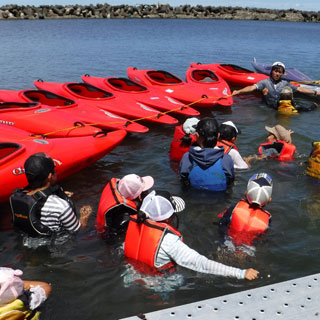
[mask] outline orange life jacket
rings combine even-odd
[[[112,211],[120,208],[127,212],[131,214],[135,214],[137,212],[137,208],[135,202],[127,199],[120,194],[118,190],[117,185],[119,180],[113,177],[105,187],[102,193],[99,204],[96,220],[96,229],[101,232],[103,232],[108,224],[108,216],[112,216]]]
[[[218,140],[217,144],[215,145],[219,146],[223,146],[224,148],[224,154],[228,154],[231,150],[232,149],[238,150],[238,147],[237,149],[236,145],[229,141],[225,140]]]
[[[268,212],[260,208],[255,208],[251,207],[247,201],[243,199],[237,204],[232,213],[230,227],[229,225],[228,235],[232,237],[234,242],[238,245],[243,243],[251,245],[253,240],[260,234],[266,231],[268,227],[271,214]]]
[[[191,141],[190,145],[188,146],[182,143],[181,138],[185,136],[186,134],[183,130],[182,125],[178,126],[176,126],[175,129],[174,135],[171,144],[169,155],[172,160],[179,162],[184,154],[189,151],[190,147],[196,140],[196,136],[194,135],[190,135]]]
[[[181,233],[177,230],[166,223],[154,222],[148,219],[141,223],[137,223],[137,216],[130,216],[130,220],[126,235],[124,247],[124,253],[126,257],[133,261],[141,262],[148,267],[143,269],[143,273],[159,274],[161,275],[164,270],[171,270],[175,267],[175,263],[171,262],[159,268],[155,266],[157,256],[162,240],[166,233],[170,232],[180,237],[181,237]],[[140,272],[143,268],[139,268]]]
[[[283,145],[283,147],[279,155],[277,156],[271,156],[278,160],[283,161],[292,161],[293,159],[294,154],[296,150],[296,147],[292,144],[288,143],[284,141],[279,140],[276,142],[282,143]],[[265,146],[273,144],[271,143],[273,142],[268,142],[266,143],[260,144],[258,151],[260,155],[261,153],[262,155],[262,147]]]

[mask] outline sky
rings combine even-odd
[[[129,4],[130,5],[166,3],[174,7],[177,6],[187,4],[194,6],[198,4],[206,6],[228,6],[251,7],[259,8],[278,9],[290,9],[290,8],[298,10],[315,11],[320,11],[320,0],[165,0],[161,1],[151,0],[111,0],[107,1],[87,0],[0,0],[0,6],[7,4],[28,5],[32,5],[36,6],[43,5],[77,5],[75,4],[83,5],[103,3],[107,3],[111,5]]]

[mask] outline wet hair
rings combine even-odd
[[[198,122],[196,130],[199,135],[199,136],[203,138],[203,144],[205,148],[212,148],[216,146],[218,134],[219,132],[219,126],[217,121],[213,118],[205,117],[207,118],[204,118]]]
[[[220,135],[220,139],[228,141],[231,141],[232,139],[237,137],[237,132],[235,128],[229,125],[221,124],[219,128]]]
[[[28,187],[31,189],[42,188],[45,184],[49,174],[55,172],[55,165],[53,160],[48,156],[44,153],[36,153],[27,159],[24,164],[25,174],[27,178],[28,182]]]
[[[190,146],[192,142],[192,137],[191,139],[190,134],[185,134],[180,140],[182,145],[188,147]]]

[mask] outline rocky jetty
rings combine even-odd
[[[173,7],[167,4],[141,5],[135,6],[123,5],[112,6],[106,3],[105,4],[89,5],[68,5],[64,6],[58,5],[42,5],[37,7],[33,6],[8,5],[0,7],[0,20],[29,19],[85,18],[106,19],[122,19],[126,18],[143,19],[161,18],[168,19],[213,19],[236,20],[257,20],[280,21],[313,22],[320,22],[320,11],[316,12],[308,11],[300,11],[292,9],[286,10],[277,10],[253,8],[232,7],[197,6],[184,5],[176,7]]]

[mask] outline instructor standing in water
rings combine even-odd
[[[295,86],[288,81],[280,79],[285,72],[285,65],[281,62],[274,62],[270,74],[270,78],[266,79],[260,81],[255,84],[245,87],[239,90],[234,90],[232,96],[244,93],[250,93],[254,91],[262,92],[263,95],[262,98],[266,105],[275,109],[278,109],[280,99],[280,95],[283,88],[287,86],[291,87],[293,92],[298,92],[316,96],[320,96],[320,93],[303,87],[299,87]]]

